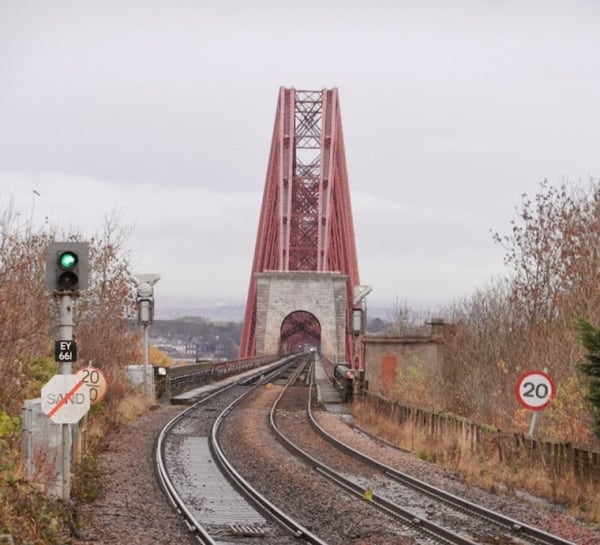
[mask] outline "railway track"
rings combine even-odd
[[[159,480],[173,507],[181,514],[199,542],[208,545],[247,543],[248,539],[260,537],[260,543],[267,545],[307,544],[322,545],[326,544],[280,510],[243,480],[226,458],[218,442],[218,429],[222,420],[252,389],[260,386],[273,374],[282,373],[280,364],[266,374],[262,371],[218,389],[208,395],[184,411],[168,423],[159,436],[156,449],[156,464]]]
[[[207,396],[172,420],[161,433],[156,452],[158,473],[171,502],[186,520],[190,529],[201,543],[217,545],[255,543],[278,545],[309,543],[324,545],[416,545],[438,543],[449,545],[479,545],[485,543],[504,545],[570,545],[574,544],[445,493],[362,454],[332,437],[318,423],[312,412],[312,373],[303,362],[268,374],[262,372],[245,381],[238,381]]]
[[[271,427],[287,449],[300,457],[314,470],[322,474],[349,493],[367,501],[383,511],[416,528],[441,543],[468,545],[479,543],[514,545],[576,545],[571,542],[463,499],[426,483],[363,454],[335,438],[319,425],[312,412],[312,387],[305,390],[284,388],[271,408],[270,417]],[[298,396],[305,398],[304,405],[307,418],[299,421],[296,411],[288,411],[279,407],[299,407]],[[316,432],[312,434],[308,429],[298,430],[303,426]]]

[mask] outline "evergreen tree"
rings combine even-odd
[[[587,398],[593,406],[595,414],[595,434],[600,440],[600,329],[594,327],[584,320],[578,320],[577,326],[580,332],[581,343],[588,352],[587,357],[587,362],[580,365],[580,369],[588,378],[588,393]]]

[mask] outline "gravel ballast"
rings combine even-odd
[[[107,449],[98,456],[98,467],[101,472],[104,495],[94,502],[77,506],[81,537],[74,537],[69,543],[84,545],[108,544],[149,545],[163,545],[195,543],[180,516],[174,512],[159,486],[154,469],[154,446],[157,435],[168,421],[181,411],[181,407],[162,406],[155,410],[150,410],[134,421],[111,433],[107,439]],[[350,426],[348,416],[320,411],[317,418],[329,432],[376,458],[387,457],[390,463],[448,490],[493,509],[498,509],[518,519],[569,539],[578,545],[600,545],[600,532],[551,507],[487,492],[461,483],[454,474],[406,453],[387,448]]]
[[[88,545],[108,544],[131,545],[177,545],[196,544],[181,516],[174,511],[157,481],[154,466],[154,447],[157,436],[170,419],[183,410],[180,406],[163,406],[148,411],[135,420],[112,432],[107,438],[108,448],[98,455],[97,465],[102,477],[103,496],[94,502],[78,506],[78,521],[81,537],[72,539],[71,544]]]

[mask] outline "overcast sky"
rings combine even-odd
[[[506,276],[502,249],[493,243],[491,232],[507,233],[523,192],[534,196],[544,178],[554,185],[600,177],[600,1],[457,0],[285,1],[266,0],[209,2],[201,0],[60,1],[0,0],[0,211],[13,199],[21,229],[40,229],[45,222],[89,236],[101,230],[106,215],[122,212],[122,224],[134,228],[128,241],[135,272],[161,274],[156,290],[157,306],[183,297],[243,304],[247,292],[279,87],[339,89],[361,282],[374,288],[368,302],[391,305],[397,300],[416,306],[441,305],[469,294],[498,276]]]

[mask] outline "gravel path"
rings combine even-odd
[[[183,520],[171,507],[157,481],[154,469],[154,446],[157,435],[171,418],[182,411],[181,407],[162,406],[155,410],[150,410],[108,437],[108,449],[98,456],[98,467],[102,474],[104,493],[102,498],[92,503],[79,506],[79,520],[82,538],[72,540],[71,544],[86,545],[109,544],[130,545],[177,545],[198,544],[192,538]]]

